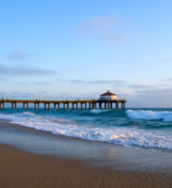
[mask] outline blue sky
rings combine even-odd
[[[171,22],[172,18],[172,14],[171,10],[172,4],[172,0],[120,0],[86,0],[65,0],[61,1],[51,0],[6,0],[1,2],[0,11],[0,78],[1,82],[0,97],[3,97],[4,93],[9,98],[38,98],[40,94],[42,99],[49,99],[76,98],[80,98],[97,97],[108,90],[117,94],[120,98],[127,97],[127,107],[172,107],[172,46],[172,26]]]

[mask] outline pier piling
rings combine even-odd
[[[125,109],[125,104],[127,101],[123,99],[124,100],[118,99],[120,100],[108,100],[110,101],[104,100],[82,100],[64,101],[48,101],[42,100],[37,101],[33,100],[12,100],[4,99],[6,100],[1,99],[0,102],[0,109],[5,109],[5,103],[11,103],[12,107],[12,109],[17,109],[17,103],[22,103],[23,105],[23,109],[25,109],[25,105],[27,105],[27,110],[29,109],[29,105],[30,103],[34,104],[34,107],[35,111],[37,106],[38,106],[38,110],[40,109],[40,105],[41,103],[44,104],[44,110],[46,110],[46,106],[48,103],[48,110],[50,110],[51,104],[54,104],[55,111],[58,104],[58,108],[59,110],[61,106],[59,105],[62,103],[64,111],[67,108],[69,110],[70,103],[71,104],[73,111],[74,109],[78,110],[78,104],[80,107],[82,111],[83,109],[87,110],[87,106],[90,110],[93,109],[97,109],[95,108],[102,109],[104,106],[104,109],[113,109],[115,106],[117,110],[118,108],[119,102],[121,105],[121,109]],[[113,105],[115,104],[116,106]],[[3,104],[3,108],[2,106]]]
[[[116,109],[118,109],[118,102],[116,102]]]
[[[108,110],[110,108],[110,104],[108,100]]]
[[[102,109],[102,103],[99,103],[99,109]]]
[[[89,110],[91,110],[91,103],[89,101]]]

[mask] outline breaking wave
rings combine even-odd
[[[124,126],[124,127],[115,126],[113,127],[108,125],[103,127],[99,126],[82,124],[80,125],[76,124],[76,122],[69,119],[65,119],[56,117],[49,116],[37,115],[33,113],[27,112],[22,113],[10,114],[0,114],[0,118],[5,119],[10,119],[14,123],[19,124],[26,127],[33,128],[38,130],[51,132],[53,134],[57,134],[66,136],[79,138],[94,141],[99,141],[128,146],[136,146],[166,149],[172,149],[172,137],[170,132],[162,132],[157,130],[152,131],[150,130],[140,129],[137,127],[128,127]],[[155,119],[169,121],[172,116],[172,112],[158,112],[138,110],[138,111],[131,110],[127,110],[127,116],[131,118],[144,119],[149,119],[147,120]],[[95,113],[95,111],[91,111],[91,113]]]
[[[159,111],[143,110],[127,110],[126,112],[128,117],[131,118],[135,119],[150,120],[158,120],[167,121],[171,122],[172,120],[172,112],[168,111]]]

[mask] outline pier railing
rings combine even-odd
[[[115,101],[117,100],[107,99],[103,99],[105,100],[99,99],[93,99],[95,98],[91,99],[60,99],[62,100],[58,99],[60,100],[54,99],[48,100],[44,99],[46,100],[32,99],[23,99],[13,98],[9,98],[3,99],[5,98],[0,98],[0,101],[5,101],[3,100],[7,101],[5,100],[9,101],[7,100],[23,101],[23,100],[26,101],[58,101],[56,102],[65,101]],[[119,100],[125,100],[126,102],[126,99],[122,98],[118,99]]]

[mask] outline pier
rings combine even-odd
[[[34,104],[34,109],[40,109],[40,104],[44,104],[44,110],[48,109],[49,111],[50,109],[50,105],[53,104],[54,104],[54,109],[61,109],[61,103],[64,110],[65,109],[69,110],[69,105],[71,105],[73,110],[75,109],[78,110],[78,108],[79,104],[81,108],[80,108],[81,110],[86,109],[84,110],[91,109],[102,109],[103,103],[104,105],[104,109],[111,109],[116,108],[117,109],[119,108],[119,104],[121,104],[121,109],[125,109],[125,103],[128,102],[124,99],[112,100],[60,100],[62,101],[54,100],[26,100],[4,99],[0,99],[0,109],[5,109],[5,104],[7,103],[11,103],[12,109],[17,109],[17,105],[18,103],[22,103],[23,105],[23,109],[29,109],[29,104]],[[115,103],[115,107],[114,106]]]

